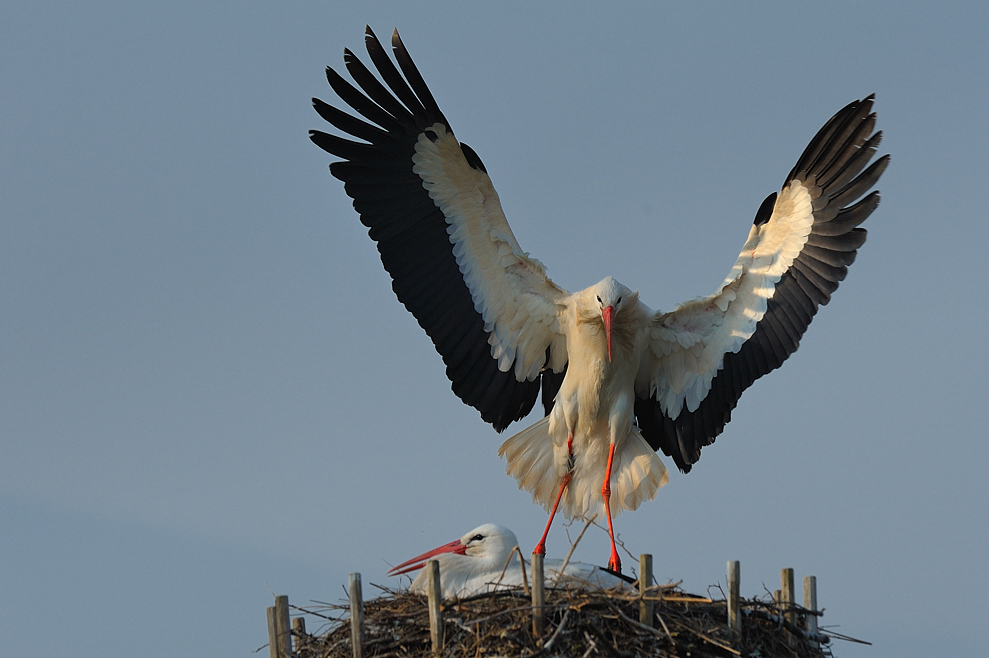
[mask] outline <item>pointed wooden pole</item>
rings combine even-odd
[[[294,644],[294,650],[297,654],[303,645],[306,637],[306,632],[305,619],[302,617],[297,617],[292,620],[293,637],[296,638]]]
[[[278,650],[280,658],[291,658],[291,628],[289,618],[289,607],[288,596],[282,596],[275,597],[275,624],[277,639]]]
[[[786,621],[792,624],[796,622],[796,612],[794,608],[795,599],[794,572],[793,568],[785,568],[781,570],[781,603]]]
[[[364,630],[364,609],[362,593],[361,574],[356,572],[349,574],[349,592],[351,627],[351,634],[352,652],[353,658],[363,658]]]
[[[435,655],[442,652],[444,646],[445,636],[444,624],[441,612],[441,604],[442,600],[441,591],[440,568],[438,561],[430,560],[426,566],[428,570],[428,583],[427,587],[428,605],[432,650]]]
[[[544,555],[533,553],[531,558],[532,570],[532,597],[533,615],[532,620],[533,634],[537,641],[543,636],[544,630],[544,606],[545,600]]]
[[[781,596],[780,601],[784,619],[790,624],[796,624],[795,594],[794,573],[794,569],[790,568],[785,568],[781,570]],[[790,632],[785,631],[788,647],[794,648],[797,643],[796,637]]]
[[[804,603],[803,607],[811,612],[817,612],[817,588],[815,576],[805,576],[803,582]],[[810,635],[815,636],[818,634],[818,623],[817,616],[813,614],[808,614],[806,620],[806,630]]]
[[[269,654],[269,658],[280,658],[278,648],[278,638],[276,622],[276,610],[274,606],[266,608],[267,618],[267,622]]]
[[[728,624],[732,631],[737,632],[741,632],[740,595],[740,561],[728,561],[727,566],[728,596],[727,604],[728,612]]]
[[[653,556],[650,554],[640,554],[639,563],[639,593],[640,597],[639,616],[640,623],[649,627],[653,627],[654,606],[654,602],[645,600],[649,589],[653,584]]]

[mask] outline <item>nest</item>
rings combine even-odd
[[[653,587],[644,600],[653,604],[652,625],[639,623],[641,597],[628,591],[548,588],[545,594],[545,624],[542,638],[534,637],[531,599],[516,588],[443,603],[445,634],[442,656],[517,656],[616,657],[621,656],[702,657],[758,656],[762,658],[831,656],[828,634],[811,636],[804,631],[806,617],[819,614],[793,605],[788,616],[768,592],[766,600],[742,600],[742,632],[732,632],[727,623],[727,601],[684,593],[676,584]],[[382,589],[383,595],[365,602],[364,656],[382,658],[432,655],[432,647],[426,596]],[[348,603],[295,610],[324,619],[325,623],[313,636],[297,628],[294,632],[298,658],[352,657],[353,653]]]

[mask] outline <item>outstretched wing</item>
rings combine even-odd
[[[551,385],[566,365],[566,342],[558,327],[556,302],[568,295],[548,278],[542,265],[521,250],[501,210],[499,199],[479,158],[467,145],[459,143],[397,34],[393,34],[392,43],[398,69],[369,27],[364,42],[384,85],[347,49],[344,64],[359,87],[353,86],[328,67],[327,78],[334,92],[365,121],[313,98],[315,110],[330,124],[360,142],[316,131],[309,134],[315,144],[345,161],[331,163],[330,172],[345,183],[345,189],[378,248],[383,265],[393,279],[393,291],[428,334],[445,362],[453,391],[499,431],[528,414],[537,399],[543,375]]]
[[[842,108],[814,137],[789,175],[780,193],[769,196],[759,209],[745,246],[719,292],[709,297],[685,303],[669,314],[656,313],[651,328],[651,349],[640,370],[636,383],[637,399],[635,412],[640,431],[654,449],[662,449],[686,473],[699,458],[702,447],[711,444],[727,423],[743,391],[758,378],[778,367],[794,351],[820,305],[827,304],[867,236],[859,226],[879,204],[879,192],[873,191],[860,200],[877,181],[889,162],[888,154],[867,167],[881,139],[881,132],[872,133],[877,118],[871,111],[874,98],[870,96]]]

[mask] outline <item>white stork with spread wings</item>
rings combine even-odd
[[[357,88],[327,68],[329,85],[363,120],[314,98],[315,109],[325,120],[357,141],[312,130],[311,139],[324,150],[344,160],[330,165],[331,174],[340,179],[376,246],[398,297],[431,338],[446,365],[453,391],[499,431],[529,413],[541,391],[547,417],[505,441],[498,453],[508,458],[507,470],[551,515],[536,552],[545,552],[545,539],[559,506],[567,517],[583,517],[603,506],[613,543],[609,567],[620,573],[611,517],[653,498],[668,476],[655,450],[662,450],[686,473],[725,426],[744,389],[782,363],[794,351],[820,305],[827,304],[867,235],[859,226],[879,204],[878,192],[870,191],[888,164],[888,155],[868,165],[880,141],[871,96],[842,108],[813,138],[777,194],[770,195],[760,207],[739,257],[718,292],[665,313],[647,308],[633,291],[609,277],[583,291],[571,294],[549,279],[542,264],[523,251],[511,231],[487,171],[472,148],[458,141],[396,32],[391,37],[396,65],[368,27],[364,42],[381,82],[347,49],[343,58]]]

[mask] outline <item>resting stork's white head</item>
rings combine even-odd
[[[447,575],[462,574],[465,579],[479,573],[487,573],[495,569],[500,570],[504,568],[513,550],[519,544],[515,535],[511,530],[496,524],[488,523],[477,527],[464,535],[459,539],[434,549],[398,565],[389,571],[389,575],[399,575],[422,568],[428,560],[435,559],[440,562],[440,567],[446,580]]]
[[[634,316],[626,310],[635,308],[638,303],[638,292],[634,292],[610,276],[578,294],[579,303],[585,307],[580,309],[584,314],[588,314],[589,307],[595,310],[595,320],[598,315],[603,323],[606,337],[609,362],[612,359],[612,342],[613,330],[617,315],[620,322]]]

